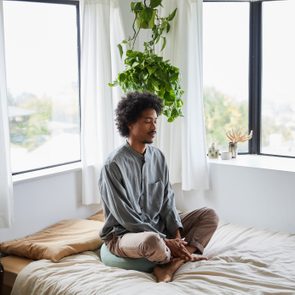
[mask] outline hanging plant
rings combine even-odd
[[[160,56],[155,53],[155,45],[161,41],[161,52],[166,46],[166,38],[165,34],[169,33],[171,27],[170,23],[176,15],[177,9],[166,17],[159,17],[158,9],[162,4],[162,0],[150,0],[147,6],[147,0],[138,2],[131,2],[131,10],[134,14],[134,19],[132,27],[134,34],[126,40],[123,40],[118,46],[121,58],[124,54],[124,48],[126,48],[125,56],[124,60],[125,70],[119,73],[116,79],[113,83],[109,83],[110,86],[119,86],[124,93],[132,91],[147,92],[153,93],[163,100],[163,113],[167,118],[168,122],[172,122],[177,117],[182,116],[182,110],[183,102],[181,98],[183,94],[180,84],[180,80],[179,69],[171,64],[169,60],[165,60]],[[152,31],[151,40],[144,42],[144,51],[138,51],[134,50],[136,40],[141,29],[149,29]]]

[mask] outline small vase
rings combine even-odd
[[[231,152],[232,156],[232,158],[236,158],[237,154],[237,143],[229,142],[229,152]]]

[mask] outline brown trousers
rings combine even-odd
[[[163,239],[160,235],[154,232],[140,232],[138,233],[128,233],[118,237],[114,237],[110,240],[106,242],[108,249],[117,256],[133,258],[145,258],[153,262],[161,264],[167,263],[172,259],[170,250],[166,245]],[[189,245],[197,248],[197,253],[202,254],[206,246],[217,228],[218,222],[218,218],[214,210],[207,208],[201,208],[185,214],[180,214],[181,219],[183,226],[183,230],[181,231],[181,235]]]

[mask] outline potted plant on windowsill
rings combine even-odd
[[[177,117],[182,116],[182,110],[183,102],[181,98],[183,93],[180,83],[179,69],[171,64],[169,60],[165,60],[160,56],[155,53],[155,47],[161,40],[161,51],[163,51],[166,45],[166,39],[165,35],[169,32],[171,27],[170,23],[175,17],[177,10],[176,9],[166,17],[160,17],[158,9],[162,4],[162,0],[150,0],[148,5],[146,0],[138,2],[131,2],[131,10],[135,15],[132,27],[134,34],[126,40],[123,40],[118,46],[121,58],[124,54],[123,47],[126,47],[125,58],[124,57],[125,70],[119,73],[115,81],[108,84],[111,86],[120,86],[123,92],[136,91],[143,92],[147,91],[160,97],[163,101],[163,113],[167,118],[168,122],[174,121]],[[134,50],[136,40],[141,29],[150,29],[152,32],[150,40],[144,42],[144,50],[140,51]]]

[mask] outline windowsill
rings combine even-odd
[[[295,172],[295,159],[291,158],[274,157],[270,156],[254,155],[238,155],[236,159],[227,160],[217,159],[208,159],[208,162],[212,165],[224,165],[233,166],[254,168],[271,170],[275,170],[289,172]],[[12,177],[14,183],[18,183],[28,181],[35,179],[46,177],[78,170],[81,170],[81,162],[77,162],[79,163],[74,163],[51,168],[45,169],[19,174]]]
[[[208,163],[215,165],[226,165],[244,167],[264,169],[271,170],[275,170],[287,172],[295,172],[295,159],[291,158],[275,157],[270,156],[254,155],[238,155],[236,159],[225,160],[219,159],[208,159]]]
[[[76,162],[78,163],[74,163],[62,165],[55,167],[28,172],[23,173],[15,175],[12,176],[13,183],[18,183],[28,181],[35,179],[51,176],[59,174],[71,172],[77,170],[81,170],[81,162]]]

